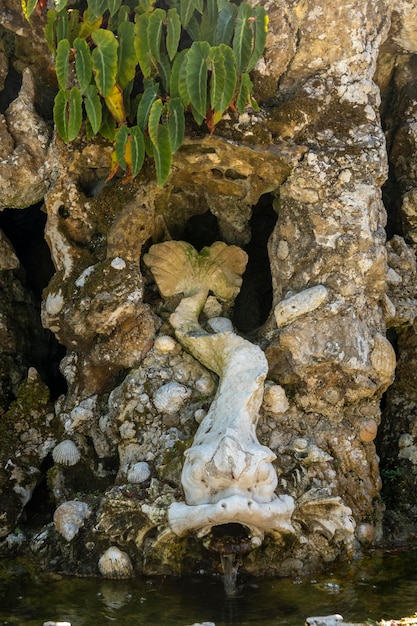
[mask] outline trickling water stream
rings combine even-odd
[[[237,593],[237,588],[236,584],[239,565],[234,554],[221,554],[221,563],[223,571],[223,579],[225,592],[227,596],[233,596]]]

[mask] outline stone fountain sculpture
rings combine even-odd
[[[247,259],[246,253],[238,247],[217,242],[198,253],[190,244],[182,241],[168,241],[151,247],[144,260],[151,270],[161,293],[165,298],[182,295],[182,299],[170,317],[177,339],[197,360],[219,376],[218,390],[209,410],[196,432],[192,446],[186,451],[181,480],[186,502],[174,502],[169,506],[168,519],[172,530],[177,536],[193,530],[199,538],[208,535],[213,527],[233,523],[239,524],[247,529],[251,546],[255,547],[261,544],[265,532],[294,533],[291,518],[294,508],[294,499],[288,495],[276,495],[277,477],[273,464],[276,455],[267,447],[258,443],[256,429],[268,367],[266,357],[261,349],[234,332],[230,320],[224,317],[210,318],[208,331],[198,321],[210,292],[220,301],[231,303],[239,292]]]

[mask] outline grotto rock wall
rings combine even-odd
[[[109,576],[219,569],[219,559],[195,533],[177,533],[170,522],[169,510],[186,501],[181,477],[185,451],[192,449],[194,435],[216,399],[220,373],[183,344],[169,320],[181,301],[181,292],[166,297],[143,258],[153,244],[174,240],[186,241],[198,251],[218,241],[245,249],[248,259],[239,294],[230,300],[208,292],[197,321],[206,332],[219,332],[214,319],[230,319],[235,331],[264,354],[267,370],[254,438],[270,450],[277,479],[275,495],[291,502],[291,518],[285,532],[272,526],[256,549],[242,557],[242,568],[254,573],[292,574],[315,570],[381,542],[411,540],[416,529],[414,487],[417,474],[417,433],[415,415],[416,207],[416,8],[411,2],[353,0],[340,6],[322,0],[263,2],[271,23],[265,53],[252,74],[260,109],[222,120],[214,136],[193,132],[175,156],[171,176],[161,189],[149,164],[135,181],[103,184],[111,166],[111,148],[105,140],[64,144],[54,135],[47,95],[55,90],[51,59],[43,41],[38,17],[30,30],[15,0],[6,0],[0,11],[0,208],[0,307],[1,427],[3,439],[1,489],[4,514],[0,528],[3,550],[29,549],[58,570],[95,575],[99,558],[110,545],[126,552],[134,565],[106,572]],[[44,235],[54,267],[40,298],[35,297],[27,264],[8,230],[10,215],[34,206],[46,220]],[[60,386],[42,368],[41,347],[46,345],[54,337],[55,363],[60,365]],[[12,533],[17,523],[28,525],[24,535]]]

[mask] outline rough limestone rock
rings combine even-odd
[[[27,268],[15,239],[0,235],[0,404],[8,442],[1,468],[2,534],[7,535],[24,510],[28,517],[27,545],[46,564],[53,561],[61,571],[96,575],[99,556],[116,543],[135,562],[135,573],[159,574],[219,571],[219,560],[197,535],[200,525],[175,533],[168,512],[189,504],[181,477],[216,406],[225,373],[195,348],[202,336],[222,337],[219,355],[241,342],[262,357],[263,401],[258,392],[247,401],[254,431],[246,440],[270,451],[269,466],[275,479],[267,497],[288,501],[288,533],[264,526],[262,543],[242,556],[242,571],[287,575],[317,570],[383,542],[411,541],[416,535],[417,438],[415,365],[416,359],[417,132],[416,3],[387,0],[331,3],[320,0],[249,0],[265,6],[270,20],[266,48],[252,75],[259,110],[226,115],[212,136],[192,129],[175,155],[171,173],[164,187],[158,189],[152,165],[147,163],[135,181],[106,180],[110,170],[112,147],[103,137],[64,144],[52,131],[52,100],[56,87],[51,56],[42,39],[42,19],[35,15],[30,26],[22,16],[19,0],[5,0],[0,8],[0,209],[0,227],[6,234],[11,213],[39,204],[47,216],[45,234],[54,268],[38,308],[21,276]],[[70,543],[52,529],[53,512],[45,505],[35,536],[30,539],[30,501],[38,483],[55,506],[80,498],[92,511]],[[166,254],[163,282],[147,263],[156,244],[173,251],[182,240],[180,256],[201,261],[179,275],[168,271],[178,260]],[[44,396],[30,409],[21,398],[32,365],[50,385],[53,409]],[[78,447],[81,463],[67,467],[55,463],[51,451],[56,443],[70,439]],[[39,320],[61,346],[52,357],[31,349],[31,338],[42,337]],[[233,250],[235,281],[208,256],[198,254],[205,250]],[[231,456],[233,469],[246,468],[251,455],[230,453],[226,440],[216,460]],[[205,292],[196,309],[185,304],[199,295],[187,289],[205,275]],[[178,311],[194,322],[192,338],[178,334]],[[229,508],[244,528],[251,526],[234,499]],[[246,552],[248,535],[234,537],[236,551]],[[47,369],[59,367],[63,376],[56,388]],[[219,505],[218,492],[201,505]],[[146,473],[137,479],[134,470],[146,463]],[[239,482],[232,475],[230,490]]]

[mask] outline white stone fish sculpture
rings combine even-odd
[[[199,316],[211,291],[219,300],[233,301],[239,291],[247,259],[245,252],[237,247],[217,242],[198,253],[189,243],[178,241],[170,241],[152,246],[144,261],[151,269],[162,295],[168,297],[180,294],[184,296],[170,319],[178,340],[200,362],[219,376],[219,386],[211,407],[198,428],[193,444],[185,453],[186,457],[182,472],[182,481],[186,502],[175,502],[169,507],[168,516],[171,528],[178,536],[193,530],[200,536],[207,535],[213,526],[231,523],[240,523],[249,529],[254,546],[259,544],[265,532],[294,533],[290,518],[294,509],[294,499],[288,495],[276,495],[277,477],[272,463],[276,456],[269,448],[259,443],[256,434],[256,429],[268,367],[266,357],[261,349],[233,332],[228,326],[221,327],[214,333],[207,332],[199,323]]]

